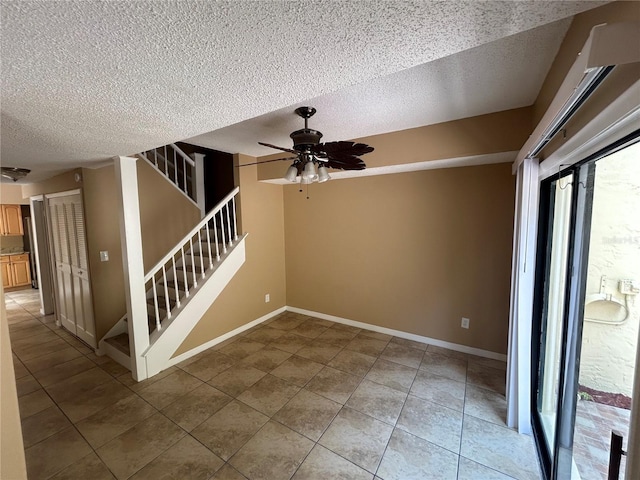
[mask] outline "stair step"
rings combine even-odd
[[[186,285],[188,285],[189,289],[193,287],[193,277],[191,276],[187,276],[187,284],[186,284],[185,283],[183,279],[173,280],[168,280],[167,283],[167,287],[176,290],[176,289],[181,291],[182,292],[186,291],[185,286]]]
[[[164,296],[158,296],[158,308],[161,310],[165,311],[166,309],[166,301]],[[174,309],[177,303],[174,297],[169,297],[169,305],[172,310]],[[147,298],[147,305],[152,306],[150,307],[155,308],[154,299],[152,298]]]
[[[122,333],[114,337],[106,338],[105,342],[111,345],[118,350],[128,356],[130,356],[129,336],[128,333]]]
[[[177,271],[178,270],[183,271],[185,270],[189,272],[194,272],[194,268],[197,273],[202,273],[202,269],[199,264],[194,266],[192,265],[186,265],[184,266],[176,266]]]

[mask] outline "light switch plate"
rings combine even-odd
[[[100,251],[100,260],[101,262],[105,262],[109,260],[109,255],[108,251]]]

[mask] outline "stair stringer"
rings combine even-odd
[[[201,285],[180,311],[163,330],[142,356],[145,360],[148,378],[169,367],[169,361],[178,348],[245,262],[245,234],[237,243],[211,276]]]

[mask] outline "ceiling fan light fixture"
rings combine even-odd
[[[316,169],[314,162],[310,161],[308,161],[305,165],[302,176],[306,179],[313,181],[317,178],[317,174]]]
[[[318,180],[317,178],[318,183],[323,183],[327,181],[331,178],[326,167],[322,164],[318,169]]]
[[[15,182],[23,178],[32,171],[29,169],[13,167],[1,167],[1,176],[14,181]]]
[[[284,179],[295,184],[298,173],[298,169],[295,165],[291,165],[288,169],[285,176],[284,175]]]

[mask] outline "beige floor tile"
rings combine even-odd
[[[46,387],[46,390],[56,403],[61,403],[76,398],[102,384],[113,380],[111,376],[97,367],[95,367],[72,376],[62,381]]]
[[[273,328],[269,326],[264,326],[246,335],[246,338],[262,343],[267,344],[275,340],[283,335],[284,331],[280,329]]]
[[[299,350],[296,354],[299,356],[307,358],[314,361],[325,365],[339,353],[342,349],[342,347],[328,345],[324,342],[318,341],[313,341],[308,345]]]
[[[484,466],[480,464],[461,456],[459,460],[458,475],[457,480],[475,480],[479,479],[486,480],[513,480],[513,478],[497,471]]]
[[[264,343],[241,337],[231,343],[219,349],[218,351],[237,361],[243,359],[265,347]]]
[[[457,473],[458,455],[451,452],[401,430],[395,428],[377,474],[386,480],[426,479],[431,478],[441,480],[456,480]]]
[[[199,379],[206,382],[227,369],[233,365],[235,361],[229,357],[221,353],[214,351],[206,351],[209,353],[203,356],[194,362],[180,367],[182,370]]]
[[[334,324],[331,328],[356,334],[356,335],[362,331],[362,329],[361,328],[339,323],[334,323]]]
[[[342,405],[306,390],[302,390],[274,415],[273,419],[281,423],[312,440],[317,441],[335,417],[342,407]]]
[[[231,396],[236,397],[254,384],[267,374],[262,371],[246,365],[236,364],[212,379],[208,383]]]
[[[441,354],[466,360],[468,356],[466,353],[460,352],[442,347],[437,346],[433,345],[429,345],[427,349],[428,352]]]
[[[327,327],[322,326],[310,321],[305,321],[290,331],[294,333],[310,339],[315,339],[320,335],[327,330]]]
[[[302,324],[303,320],[295,318],[289,317],[284,316],[276,319],[270,322],[269,322],[268,326],[271,328],[277,329],[285,331],[290,331]]]
[[[230,464],[226,463],[223,467],[219,469],[216,473],[210,480],[246,480],[246,477],[240,473],[234,468]]]
[[[311,339],[292,333],[288,332],[283,335],[269,344],[270,346],[293,354],[305,346],[310,343]]]
[[[185,436],[158,456],[141,470],[131,477],[131,480],[156,480],[162,478],[173,479],[208,480],[225,462],[193,438],[189,436]]]
[[[391,335],[370,330],[363,329],[360,333],[360,335],[388,342],[393,338],[392,335]]]
[[[92,453],[74,463],[57,474],[50,478],[53,480],[90,480],[114,480],[115,478],[108,469],[104,463],[100,460],[96,454],[92,452]]]
[[[172,366],[167,369],[162,371],[156,375],[148,379],[138,382],[133,379],[130,372],[122,375],[118,377],[119,381],[127,386],[135,392],[140,392],[141,390],[150,386],[180,370],[177,366]]]
[[[324,342],[329,345],[335,345],[343,347],[358,334],[355,332],[350,332],[333,328],[329,328],[315,339],[319,342]]]
[[[331,328],[334,324],[335,326],[335,322],[328,320],[315,317],[309,317],[306,321],[307,324],[315,325],[320,327],[327,328]]]
[[[507,362],[502,360],[498,360],[472,355],[467,355],[469,364],[476,364],[504,371],[506,372],[507,366]]]
[[[495,392],[502,395],[505,395],[506,375],[505,370],[497,369],[480,364],[472,362],[470,362],[467,371],[467,383],[478,386]]]
[[[417,341],[407,339],[398,337],[393,337],[390,342],[396,344],[407,347],[418,349],[424,352],[428,349],[428,344]]]
[[[345,405],[348,407],[375,418],[388,424],[395,425],[404,404],[407,394],[380,384],[375,383],[365,379],[362,382],[353,393]]]
[[[421,364],[420,369],[461,382],[465,382],[467,374],[467,360],[427,351],[425,354]]]
[[[504,396],[489,390],[471,385],[467,385],[465,398],[464,413],[502,426],[506,425],[507,402]]]
[[[185,372],[179,370],[138,391],[138,394],[154,406],[159,409],[163,408],[176,400],[183,395],[201,385],[203,382],[195,377]]]
[[[347,401],[360,382],[360,378],[329,367],[326,367],[321,371],[306,385],[305,389],[309,390],[320,395],[337,402],[343,404]]]
[[[206,420],[231,401],[232,397],[207,384],[202,384],[166,407],[162,411],[165,415],[187,431],[191,431],[197,426]]]
[[[25,339],[29,339],[34,338],[41,334],[49,334],[54,335],[50,329],[38,322],[38,324],[34,324],[23,328],[17,329],[12,329],[10,332],[10,338],[12,346],[21,344],[19,342]]]
[[[28,375],[16,380],[16,386],[18,398],[36,391],[42,389],[42,387],[32,375]]]
[[[291,477],[315,444],[305,437],[278,423],[270,421],[235,454],[229,461],[237,470],[249,478],[253,479],[276,480],[287,479]]]
[[[145,466],[173,444],[186,435],[186,432],[162,415],[158,413],[148,418],[107,443],[98,449],[97,453],[102,460],[115,475],[119,479],[126,479]]]
[[[43,324],[40,329],[36,330],[35,327],[28,330],[31,335],[27,335],[25,330],[22,331],[11,336],[11,345],[13,350],[19,355],[21,351],[24,351],[30,347],[39,346],[51,341],[60,339],[60,338]]]
[[[45,343],[33,345],[18,349],[13,349],[23,363],[27,364],[27,362],[36,358],[62,350],[69,347],[69,344],[60,338],[56,338]]]
[[[524,480],[539,480],[540,474],[536,458],[534,442],[532,436],[522,435],[511,429],[465,415],[464,419],[460,454],[466,458],[516,478]]]
[[[308,359],[294,355],[270,372],[275,376],[295,385],[302,387],[322,369],[323,365]]]
[[[58,402],[59,406],[69,418],[72,422],[76,423],[99,411],[109,407],[126,398],[131,397],[134,393],[115,379],[111,378],[108,382],[103,383],[90,390],[62,402]]]
[[[377,357],[384,350],[388,343],[388,341],[379,340],[359,334],[345,346],[345,349],[355,351],[367,355]]]
[[[241,361],[242,364],[253,367],[268,373],[277,367],[291,356],[291,354],[280,349],[268,346],[248,356]]]
[[[58,351],[31,359],[23,361],[24,365],[32,372],[36,372],[50,368],[62,363],[64,363],[75,358],[82,357],[81,353],[72,347],[66,345],[66,347]]]
[[[27,448],[71,426],[70,422],[58,407],[54,406],[49,407],[21,421],[22,428],[24,447]]]
[[[109,358],[107,362],[100,364],[100,368],[106,372],[114,377],[118,377],[119,376],[130,372],[130,370]]]
[[[267,375],[237,397],[237,399],[257,410],[271,417],[291,399],[300,389],[300,388],[272,375]]]
[[[20,414],[21,419],[23,419],[40,412],[54,405],[54,403],[46,392],[42,389],[39,389],[18,398]]]
[[[157,412],[154,408],[138,396],[133,395],[117,402],[113,405],[97,412],[81,421],[76,424],[76,427],[88,442],[94,449],[103,445],[147,418]]]
[[[67,379],[79,373],[95,368],[95,364],[82,355],[67,362],[58,364],[50,368],[36,372],[33,374],[40,384],[46,387]]]
[[[46,479],[84,457],[92,453],[92,449],[73,427],[70,427],[25,450],[25,456],[27,468],[27,475],[30,480]]]
[[[366,415],[348,408],[343,408],[320,439],[318,443],[371,473],[375,473],[391,435],[393,427]]]
[[[270,418],[248,406],[237,401],[232,401],[207,420],[192,431],[191,435],[224,460],[227,460],[241,448]]]
[[[397,423],[397,427],[405,431],[453,452],[459,454],[462,428],[462,412],[445,407],[410,395],[405,403]]]
[[[363,354],[345,349],[338,353],[327,365],[331,367],[356,376],[363,377],[367,374],[371,367],[376,362],[376,357]]]
[[[417,369],[382,359],[378,359],[364,378],[366,379],[381,384],[408,394],[410,388],[417,373]]]
[[[406,346],[400,345],[396,343],[389,343],[380,355],[381,358],[413,368],[418,368],[422,360],[424,353],[422,350]]]
[[[368,472],[320,445],[316,445],[293,476],[293,480],[318,480],[322,479],[341,480],[372,480],[373,475]]]
[[[16,379],[19,379],[26,376],[30,374],[29,370],[24,366],[24,364],[17,359],[14,359],[13,363],[14,367],[14,374]]]
[[[410,391],[411,394],[438,404],[461,411],[463,410],[464,405],[465,387],[465,383],[455,381],[448,378],[433,374],[427,371],[419,370]]]

